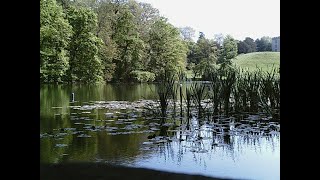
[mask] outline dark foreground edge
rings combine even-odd
[[[192,175],[160,171],[142,168],[135,168],[98,163],[65,163],[63,164],[40,164],[40,179],[43,180],[101,180],[105,179],[120,180],[132,180],[136,179],[143,180],[202,180],[221,180],[224,178],[216,178],[208,177],[200,175]]]

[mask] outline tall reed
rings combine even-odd
[[[191,115],[192,95],[190,88],[191,87],[186,87],[186,98],[187,114],[187,128],[189,129]]]
[[[260,99],[263,110],[267,112],[268,114],[273,116],[273,118],[276,114],[277,109],[279,108],[280,94],[280,80],[275,68],[270,72],[266,72],[263,77],[261,81],[260,90]]]
[[[209,97],[213,103],[213,113],[214,115],[218,114],[218,106],[220,101],[221,93],[221,85],[219,77],[218,77],[219,75],[217,70],[210,72],[209,77],[210,82],[209,86],[209,90],[208,93]]]
[[[230,98],[233,87],[236,81],[236,73],[235,69],[231,68],[226,68],[221,70],[219,78],[220,79],[221,89],[221,93],[222,91],[221,97],[223,101],[224,107],[224,112],[227,117],[229,114],[229,110]]]
[[[161,121],[160,125],[162,125],[165,121],[166,116],[167,118],[167,111],[169,100],[172,95],[174,85],[175,75],[169,72],[165,72],[164,74],[160,76],[159,80],[160,80],[158,85],[157,88],[157,93],[160,101],[161,115]]]
[[[206,91],[206,85],[203,83],[197,82],[193,82],[195,83],[192,83],[190,88],[191,90],[192,95],[191,96],[194,103],[198,110],[198,119],[202,118],[202,113],[203,107],[202,109],[201,101],[207,97],[208,95]]]
[[[246,89],[248,93],[249,96],[250,112],[258,112],[259,97],[258,92],[258,91],[260,84],[262,76],[261,75],[261,71],[259,68],[258,70],[253,72],[253,73],[248,75],[248,85]]]

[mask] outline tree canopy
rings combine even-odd
[[[149,67],[149,71],[154,73],[158,76],[162,75],[166,72],[170,71],[177,72],[185,69],[186,63],[186,59],[187,47],[185,43],[181,39],[179,30],[172,25],[167,22],[167,19],[163,18],[155,22],[152,26],[149,33],[149,43],[150,47],[149,52],[149,60],[150,58]]]
[[[238,48],[237,42],[231,35],[227,35],[223,42],[222,50],[219,52],[221,53],[219,59],[219,63],[231,63],[231,59],[235,58],[237,56]]]
[[[204,75],[211,68],[216,68],[216,64],[223,63],[228,63],[240,53],[248,53],[258,51],[271,51],[271,37],[264,37],[254,40],[249,37],[242,41],[238,41],[229,35],[216,34],[210,39],[201,31],[196,42],[194,40],[196,30],[191,27],[174,27],[166,18],[161,16],[159,10],[146,3],[138,2],[134,0],[103,0],[99,1],[93,0],[40,0],[40,81],[44,83],[92,83],[104,81],[136,81],[140,82],[157,80],[164,72],[183,72],[187,69]]]
[[[243,54],[248,53],[255,52],[257,51],[257,47],[256,43],[252,38],[248,37],[246,37],[244,41],[239,41],[238,44],[238,54],[245,53]]]
[[[72,34],[72,28],[69,24],[65,17],[62,7],[57,4],[55,0],[40,0],[40,80],[44,82],[61,82],[64,75],[69,67],[68,51],[66,49],[68,45],[70,38]]]

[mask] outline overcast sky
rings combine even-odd
[[[213,39],[214,34],[222,33],[224,35],[229,34],[235,38],[235,39],[242,40],[246,37],[250,37],[254,39],[266,36],[274,37],[280,35],[280,0],[136,0],[139,2],[145,2],[149,3],[160,11],[160,14],[168,18],[170,23],[177,27],[182,27],[189,26],[196,30],[196,40],[198,37],[198,32],[200,31],[204,32],[207,38]]]

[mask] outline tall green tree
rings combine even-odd
[[[193,58],[193,62],[196,64],[198,64],[202,61],[207,61],[211,63],[216,63],[216,57],[217,47],[214,41],[206,38],[204,33],[200,33],[200,35],[197,41],[196,45],[193,50],[193,53],[191,57]]]
[[[196,49],[194,56],[196,60],[196,65],[194,69],[194,71],[195,73],[203,76],[204,77],[205,76],[214,69],[215,69],[217,61],[218,50],[217,45],[215,41],[211,39],[207,39],[204,34],[205,33],[201,33],[198,39]]]
[[[259,39],[255,39],[257,40],[255,41],[256,43],[258,53],[259,52],[268,51],[272,51],[272,41],[270,37],[265,36]]]
[[[238,54],[245,53],[247,53],[256,52],[257,46],[256,47],[256,42],[251,38],[250,37],[246,37],[244,41],[239,41],[238,44]]]
[[[111,81],[113,78],[116,65],[113,61],[113,60],[117,55],[117,45],[115,41],[111,37],[114,33],[114,29],[116,29],[112,26],[115,24],[120,6],[114,3],[110,0],[106,0],[104,1],[100,1],[98,7],[94,10],[97,15],[98,20],[98,24],[96,30],[96,36],[97,36],[102,39],[103,43],[102,47],[99,50],[99,56],[103,65],[104,69],[104,74],[103,76],[105,81]]]
[[[134,0],[129,0],[127,4],[130,11],[133,15],[134,17],[134,21],[136,24],[137,25],[137,29],[141,37],[144,41],[147,41],[148,36],[148,32],[152,25],[153,24],[158,20],[160,19],[160,14],[158,9],[152,7],[152,5],[148,3],[138,2]]]
[[[143,48],[140,53],[141,57],[141,64],[139,68],[140,69],[144,71],[148,70],[147,69],[148,63],[149,62],[148,55],[148,51],[150,47],[148,43],[149,39],[149,34],[148,34],[151,27],[156,21],[160,19],[160,14],[158,9],[154,8],[148,3],[138,2],[134,0],[129,0],[127,4],[130,11],[134,17],[133,20],[139,34],[140,39],[144,42],[144,44]]]
[[[117,49],[118,55],[113,60],[116,66],[115,71],[115,79],[122,81],[126,81],[130,78],[130,74],[132,71],[141,69],[141,59],[144,47],[144,43],[141,39],[139,33],[138,33],[136,24],[134,22],[134,15],[130,12],[128,8],[123,8],[119,14],[119,16],[115,25],[116,30],[113,35],[113,39],[117,45]]]
[[[247,53],[249,48],[250,48],[248,44],[243,41],[239,41],[237,45],[238,49],[238,54],[243,54]]]
[[[229,64],[231,63],[231,59],[235,58],[237,55],[238,48],[237,46],[237,42],[232,36],[228,35],[227,35],[223,42],[223,46],[221,52],[220,51],[219,63],[225,63]]]
[[[103,67],[101,61],[99,57],[99,50],[103,44],[102,40],[93,33],[97,26],[97,17],[95,13],[87,8],[70,6],[67,10],[67,15],[70,25],[72,26],[73,32],[69,46],[70,58],[70,67],[68,71],[67,81],[74,81],[91,83],[101,81],[103,73]]]
[[[248,48],[247,53],[256,52],[256,45],[255,41],[251,38],[250,37],[246,37],[244,41],[244,44],[245,42],[248,46]]]
[[[62,78],[65,74],[69,66],[68,59],[68,52],[66,49],[68,45],[72,31],[71,27],[66,19],[61,6],[57,5],[56,0],[40,0],[40,80],[43,82],[61,82]]]
[[[179,30],[169,23],[168,23],[166,18],[162,18],[155,22],[152,26],[149,33],[149,46],[150,44],[149,55],[150,60],[149,63],[149,71],[155,73],[158,77],[162,75],[166,72],[173,72],[184,71],[186,64],[186,57],[187,49],[186,45],[181,38]]]

